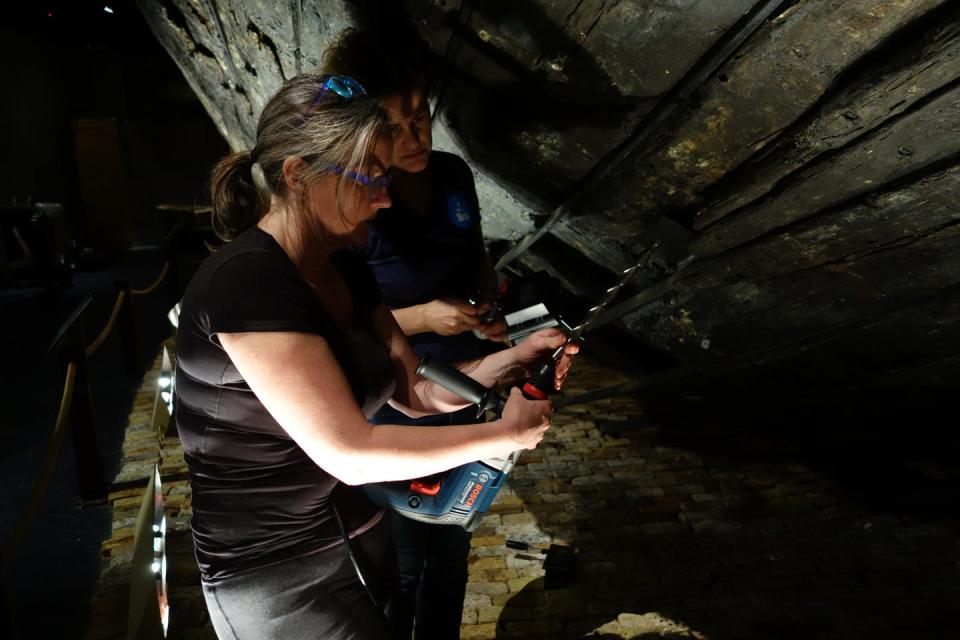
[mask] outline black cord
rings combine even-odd
[[[337,524],[350,559],[359,580],[370,600],[376,609],[383,617],[389,629],[389,623],[384,612],[373,593],[364,576],[353,550],[352,544],[344,526],[341,518],[336,506],[331,503],[331,509]]]

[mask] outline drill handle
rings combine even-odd
[[[498,415],[502,414],[505,402],[493,389],[488,389],[462,372],[450,365],[436,360],[427,354],[422,360],[416,371],[420,375],[472,403],[477,405],[481,411],[490,410]]]

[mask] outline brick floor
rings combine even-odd
[[[755,639],[960,638],[960,538],[955,528],[934,518],[897,514],[866,503],[844,487],[801,463],[701,452],[673,444],[663,429],[649,422],[640,404],[629,397],[565,408],[539,449],[526,453],[474,536],[461,638],[668,638]],[[178,442],[170,437],[158,443],[149,426],[157,368],[146,378],[131,415],[119,483],[146,477],[154,461],[161,458],[169,526],[171,638],[213,638],[199,589],[189,533],[190,497]],[[125,636],[127,579],[132,548],[132,525],[143,489],[134,487],[110,493],[114,511],[114,535],[102,545],[106,565],[92,608],[90,640]],[[577,575],[571,584],[548,589],[542,554],[507,549],[507,538],[535,544],[564,544],[577,546]],[[619,374],[581,356],[568,382],[568,394],[620,382]]]

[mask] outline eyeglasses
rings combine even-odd
[[[357,96],[366,95],[367,93],[364,87],[357,81],[350,77],[331,75],[321,84],[317,94],[309,106],[308,110],[318,106],[328,91],[332,92],[347,100],[351,99]]]
[[[355,172],[351,171],[347,171],[341,167],[335,166],[330,168],[331,172],[338,175],[343,175],[353,180],[367,189],[369,198],[373,199],[391,184],[393,173],[391,169],[379,176],[373,177]]]

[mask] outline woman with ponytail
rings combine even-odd
[[[388,191],[392,146],[384,112],[357,81],[341,76],[299,76],[285,83],[263,109],[253,151],[233,153],[218,164],[211,176],[214,228],[228,242],[202,265],[183,296],[177,341],[176,418],[194,491],[192,526],[206,603],[219,638],[271,638],[380,639],[395,637],[387,614],[394,557],[384,516],[355,485],[424,476],[477,460],[536,446],[549,426],[551,403],[526,400],[514,389],[500,420],[484,425],[463,425],[427,430],[409,426],[372,425],[367,420],[386,402],[410,416],[455,411],[466,404],[460,398],[414,375],[419,359],[384,304],[363,257],[348,249],[365,243],[367,222],[391,203]],[[458,365],[486,387],[509,380],[566,339],[558,332],[545,331],[528,339],[521,346]],[[558,366],[558,385],[569,366],[569,356]]]
[[[240,151],[223,158],[214,168],[211,180],[212,201],[213,209],[217,214],[212,219],[215,233],[221,238],[228,239],[236,235],[244,229],[256,223],[265,211],[252,177],[254,163],[251,151]]]

